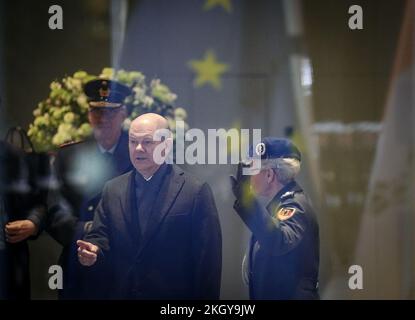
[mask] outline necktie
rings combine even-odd
[[[146,182],[142,187],[142,189],[140,193],[140,196],[138,206],[139,220],[142,234],[144,234],[147,227],[152,209],[155,199],[155,193],[153,189],[154,189],[152,184],[148,182]]]

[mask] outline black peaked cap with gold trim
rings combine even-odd
[[[85,84],[84,89],[85,94],[89,97],[89,104],[91,108],[99,107],[104,108],[117,108],[122,106],[125,99],[132,94],[132,90],[128,87],[114,80],[100,79],[89,81],[89,82]]]

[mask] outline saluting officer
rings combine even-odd
[[[60,298],[76,299],[81,298],[100,298],[94,294],[99,293],[99,285],[90,282],[87,287],[82,283],[81,268],[77,260],[76,247],[74,240],[81,238],[85,235],[92,223],[95,209],[101,198],[101,193],[104,185],[108,180],[132,170],[132,166],[128,154],[128,133],[122,130],[122,125],[128,114],[123,100],[132,93],[128,87],[115,81],[103,79],[99,79],[88,82],[85,86],[84,90],[89,99],[89,106],[88,119],[93,129],[93,136],[83,142],[66,144],[59,149],[56,159],[56,173],[62,184],[60,200],[52,199],[49,204],[49,213],[47,219],[46,229],[64,248],[60,261],[64,271],[63,288],[60,293]],[[93,279],[96,273],[83,278]]]
[[[290,140],[267,137],[253,149],[255,159],[262,162],[258,172],[251,172],[251,175],[242,175],[243,164],[239,164],[237,177],[231,177],[232,188],[236,198],[234,209],[252,233],[248,250],[243,262],[243,272],[244,280],[249,284],[250,299],[318,299],[319,243],[319,229],[315,213],[305,193],[295,179],[300,170],[301,158],[300,152]]]

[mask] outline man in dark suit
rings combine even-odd
[[[111,273],[104,278],[110,283],[109,298],[140,299],[218,299],[220,291],[221,269],[221,230],[215,202],[208,184],[200,182],[176,166],[163,162],[172,148],[172,139],[168,136],[160,141],[154,138],[157,131],[168,127],[166,119],[156,114],[148,113],[137,118],[132,122],[129,134],[130,158],[136,170],[127,173],[108,182],[104,188],[102,199],[96,211],[92,228],[83,241],[78,241],[79,260],[84,267],[102,263],[111,265]]]
[[[49,196],[49,209],[46,221],[46,229],[52,237],[65,247],[59,261],[64,270],[63,288],[60,292],[60,299],[100,298],[100,292],[99,279],[93,282],[91,276],[76,262],[77,248],[75,240],[83,237],[92,223],[94,212],[101,198],[102,189],[106,181],[132,170],[132,165],[128,156],[128,134],[121,129],[127,114],[123,101],[132,92],[129,88],[117,82],[103,79],[99,79],[86,83],[84,90],[89,99],[90,108],[88,114],[88,118],[93,130],[93,137],[79,143],[70,143],[63,146],[59,149],[56,159],[56,173],[61,183],[60,194]]]
[[[260,170],[252,171],[250,175],[242,176],[242,165],[239,166],[237,178],[231,176],[233,191],[236,197],[234,208],[243,221],[252,233],[248,252],[245,256],[243,263],[243,272],[244,280],[249,284],[250,299],[318,299],[319,243],[319,229],[315,213],[306,195],[295,179],[300,170],[301,154],[292,142],[286,139],[270,138],[265,138],[255,147],[256,157],[253,161],[261,161]]]

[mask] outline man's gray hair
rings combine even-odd
[[[274,159],[270,159],[262,160],[261,169],[273,169],[276,174],[278,180],[283,186],[294,180],[300,171],[301,166],[301,162],[294,158],[278,158]]]

